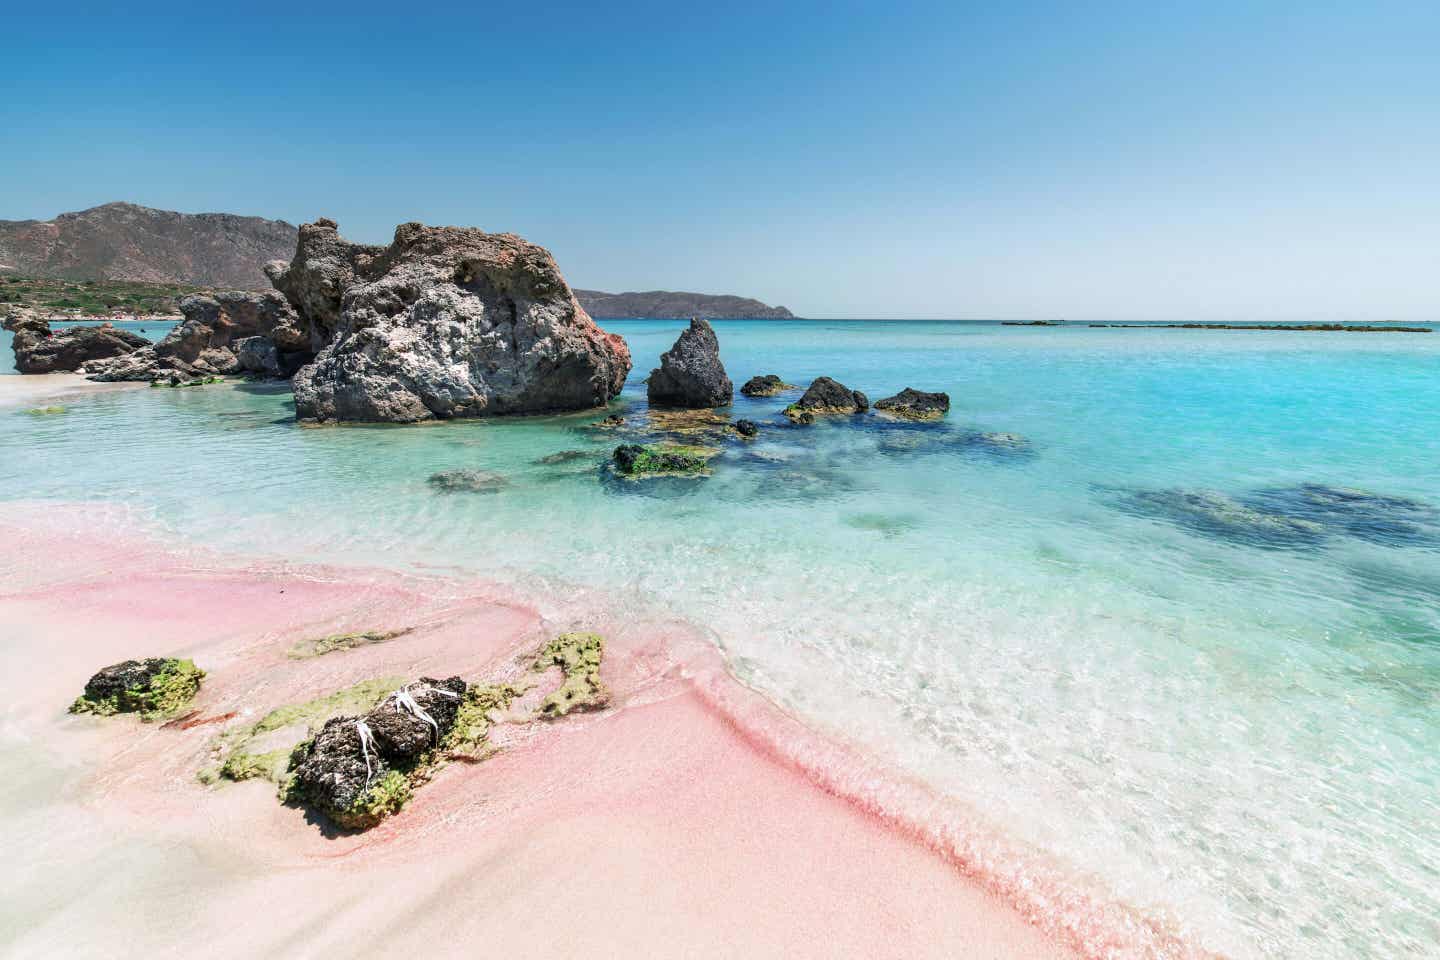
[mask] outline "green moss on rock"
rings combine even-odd
[[[515,699],[523,695],[528,687],[509,684],[477,684],[469,687],[456,717],[455,723],[444,744],[446,751],[462,758],[479,758],[484,754],[490,728],[492,724],[490,717],[491,711],[505,711]]]
[[[90,713],[102,716],[123,712],[138,713],[146,722],[174,715],[193,700],[205,675],[190,659],[151,658],[144,660],[131,660],[107,667],[93,675],[87,683],[84,693],[71,704],[70,713]]]
[[[547,717],[561,717],[573,710],[599,709],[609,703],[609,692],[600,675],[600,668],[604,650],[604,639],[598,635],[585,633],[568,633],[555,638],[541,652],[535,664],[535,670],[542,671],[558,665],[563,671],[564,681],[558,689],[544,699],[540,707],[540,715]]]
[[[709,460],[719,453],[717,448],[676,444],[655,444],[649,445],[627,444],[616,448],[613,457],[616,471],[624,476],[635,478],[655,476],[693,476],[706,474],[709,470]]]
[[[293,659],[305,659],[364,646],[383,643],[410,633],[414,628],[404,628],[388,631],[369,631],[329,635],[324,637],[299,641],[286,654]]]

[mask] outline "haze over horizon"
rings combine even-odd
[[[279,15],[163,4],[10,11],[0,120],[12,149],[0,152],[0,219],[40,219],[117,200],[188,212],[226,212],[302,222],[329,215],[350,239],[383,243],[407,219],[513,231],[550,248],[573,286],[610,291],[669,289],[751,296],[810,317],[1372,321],[1440,320],[1435,262],[1440,243],[1439,5],[1424,2],[1216,4],[1169,12],[1138,4],[911,4],[899,12],[858,5],[735,5],[693,12],[658,4],[434,7],[404,20],[357,5],[315,4]]]

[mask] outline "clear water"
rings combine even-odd
[[[944,426],[885,429],[873,418],[789,430],[776,415],[786,400],[737,400],[732,414],[763,422],[760,441],[727,447],[710,479],[634,484],[606,480],[593,467],[617,441],[582,428],[594,415],[411,427],[298,428],[286,391],[262,387],[131,391],[68,403],[68,414],[41,418],[0,410],[0,496],[123,500],[146,507],[178,537],[294,558],[547,576],[611,588],[622,602],[664,606],[711,630],[742,678],[820,726],[873,746],[1137,906],[1178,916],[1205,945],[1242,957],[1434,957],[1440,936],[1440,547],[1428,508],[1440,507],[1440,335],[1017,328],[965,323],[717,322],[731,377],[773,372],[797,384],[827,373],[878,398],[905,386],[949,391],[954,407]],[[1417,503],[1369,505],[1365,516],[1322,515],[1323,527],[1260,528],[1171,509],[1175,501],[1135,492],[1210,489],[1243,501],[1255,491],[1307,483],[1364,489]],[[643,409],[641,378],[681,329],[677,322],[608,322],[631,343],[637,370],[618,407]],[[433,472],[466,467],[505,474],[510,486],[492,495],[440,494],[425,482]],[[587,458],[547,467],[536,460],[561,450],[589,450]],[[985,443],[983,431],[1022,435],[1027,446]]]

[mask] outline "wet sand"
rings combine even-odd
[[[84,395],[147,387],[148,383],[130,383],[122,382],[104,383],[91,381],[76,373],[27,374],[0,375],[0,408],[16,406],[28,407],[44,405],[48,402],[59,401]]]
[[[8,637],[0,653],[6,705],[0,727],[0,803],[11,867],[0,876],[0,950],[10,956],[377,955],[399,949],[446,957],[499,947],[526,957],[1056,957],[1077,955],[922,841],[768,748],[752,719],[765,712],[770,730],[798,727],[728,677],[717,653],[684,625],[608,617],[600,598],[570,591],[530,596],[480,582],[230,561],[196,552],[179,554],[131,535],[124,511],[17,504],[0,509],[0,533],[9,548],[0,564],[0,618]],[[450,763],[397,815],[365,834],[340,834],[278,800],[269,782],[203,785],[197,779],[219,730],[365,678],[396,674],[498,679],[525,676],[539,641],[569,629],[597,630],[609,638],[603,674],[614,695],[610,709],[545,723],[515,710],[491,734],[501,752],[481,764]],[[129,656],[188,655],[210,673],[194,707],[203,718],[239,716],[186,729],[64,713],[92,670]],[[338,631],[414,627],[392,641],[308,659],[287,656],[296,641]],[[1111,942],[1114,956],[1164,955],[1149,945]]]

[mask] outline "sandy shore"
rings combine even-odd
[[[0,375],[0,407],[20,406],[25,407],[41,406],[79,396],[129,389],[148,387],[146,383],[103,383],[91,381],[76,373],[56,373],[29,375]]]
[[[808,734],[729,677],[715,652],[683,625],[606,615],[598,598],[574,593],[528,597],[486,583],[408,578],[371,571],[231,563],[198,553],[178,554],[130,535],[123,511],[15,504],[0,509],[3,646],[0,651],[5,703],[0,729],[0,800],[10,866],[0,877],[0,951],[9,956],[370,956],[401,949],[449,957],[495,946],[528,957],[962,957],[1165,956],[1188,952],[1152,929],[1086,928],[1072,919],[1092,905],[1055,903],[1055,919],[997,894],[997,886],[938,847],[818,769],[824,746],[799,763],[775,745]],[[525,673],[540,641],[570,628],[602,631],[609,643],[602,673],[615,694],[610,709],[548,723],[514,710],[491,734],[500,753],[479,764],[448,764],[399,815],[364,834],[338,834],[280,802],[265,781],[202,786],[195,773],[212,760],[217,731],[362,679],[390,675],[509,679]],[[236,717],[187,729],[66,715],[65,708],[95,668],[135,655],[190,655],[210,674],[195,705],[203,718]],[[296,641],[346,630],[414,629],[387,642],[304,660],[288,656]]]

